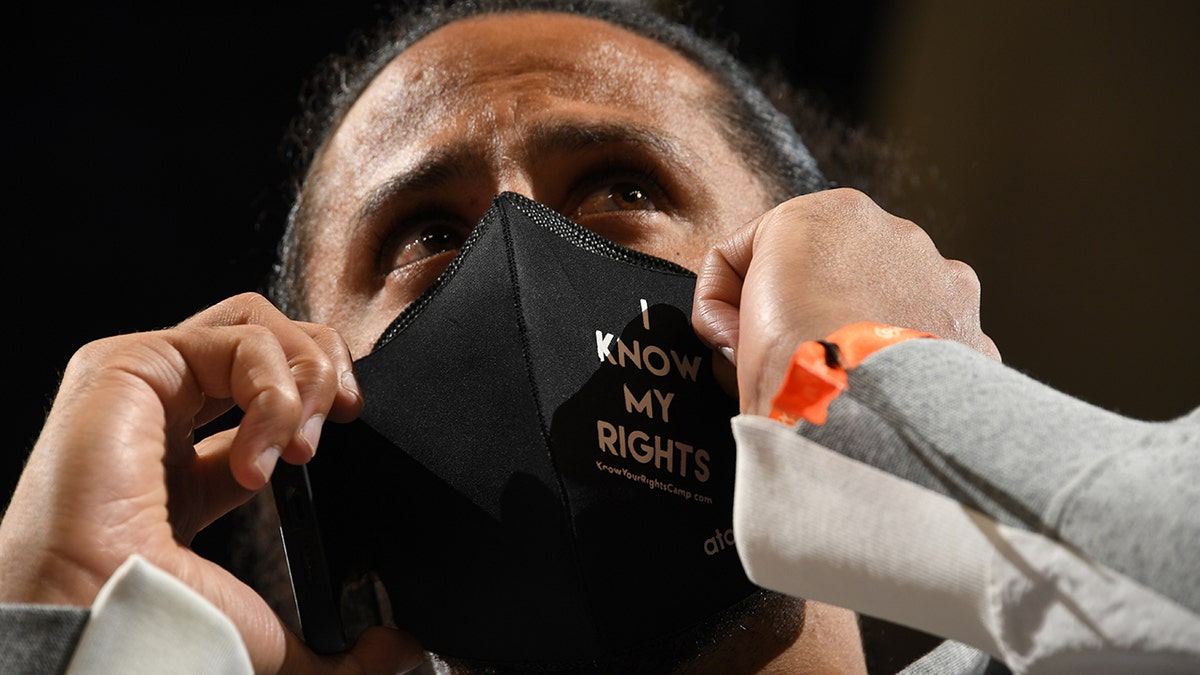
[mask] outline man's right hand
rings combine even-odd
[[[70,361],[54,402],[0,526],[0,602],[90,606],[101,586],[130,555],[138,554],[179,579],[217,606],[239,629],[257,672],[393,672],[410,669],[420,663],[421,651],[411,636],[380,627],[364,633],[351,652],[336,658],[319,658],[304,646],[249,586],[187,547],[197,532],[265,487],[278,458],[299,465],[314,456],[324,420],[350,421],[363,407],[348,350],[337,332],[322,326],[291,321],[258,294],[246,294],[226,300],[169,329],[107,338],[83,346]],[[237,405],[243,413],[237,426],[194,443],[194,431]]]

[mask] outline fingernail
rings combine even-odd
[[[319,441],[325,416],[320,414],[312,416],[305,424],[302,430],[302,436],[309,445],[311,453],[315,455],[317,446]]]
[[[347,370],[341,375],[340,382],[342,387],[357,397],[361,397],[361,392],[354,374],[353,370]]]
[[[719,349],[720,353],[732,364],[736,366],[736,361],[734,349],[731,347],[726,346]]]
[[[264,482],[269,481],[281,453],[280,448],[273,446],[263,451],[259,456],[256,463],[259,470],[263,477]]]

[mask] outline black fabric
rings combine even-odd
[[[579,664],[655,645],[753,593],[732,544],[734,452],[729,422],[737,403],[722,392],[712,376],[712,353],[694,336],[689,320],[695,276],[681,267],[614,244],[521,196],[501,194],[445,273],[382,336],[374,351],[355,365],[367,404],[359,423],[327,426],[319,455],[305,470],[277,472],[276,491],[306,638],[319,645],[337,625],[321,625],[336,611],[348,634],[357,631],[344,606],[358,579],[382,580],[397,625],[415,634],[426,648],[448,656],[529,667]],[[329,567],[330,587],[320,590],[322,565]],[[319,534],[309,526],[314,508]]]
[[[57,606],[0,604],[0,672],[36,675],[55,675],[66,670],[90,613],[87,608]]]

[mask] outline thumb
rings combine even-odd
[[[290,634],[285,664],[280,672],[305,674],[328,673],[342,675],[395,675],[411,672],[424,662],[424,651],[414,637],[396,629],[379,626],[374,626],[362,632],[349,652],[328,656],[320,656],[312,652]]]
[[[369,675],[395,675],[409,672],[420,666],[424,659],[424,652],[414,637],[399,630],[378,626],[369,628],[362,633],[350,651],[341,657],[342,662],[336,672]]]

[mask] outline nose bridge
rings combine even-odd
[[[489,136],[490,162],[495,177],[497,192],[513,192],[531,199],[537,200],[532,176],[531,163],[536,160],[529,153],[530,132],[530,119],[525,112],[529,107],[520,94],[518,87],[512,87],[493,97],[489,106],[487,118],[475,131]]]
[[[530,174],[527,169],[515,162],[510,165],[502,166],[498,176],[497,187],[497,192],[513,192],[536,201],[537,197]]]

